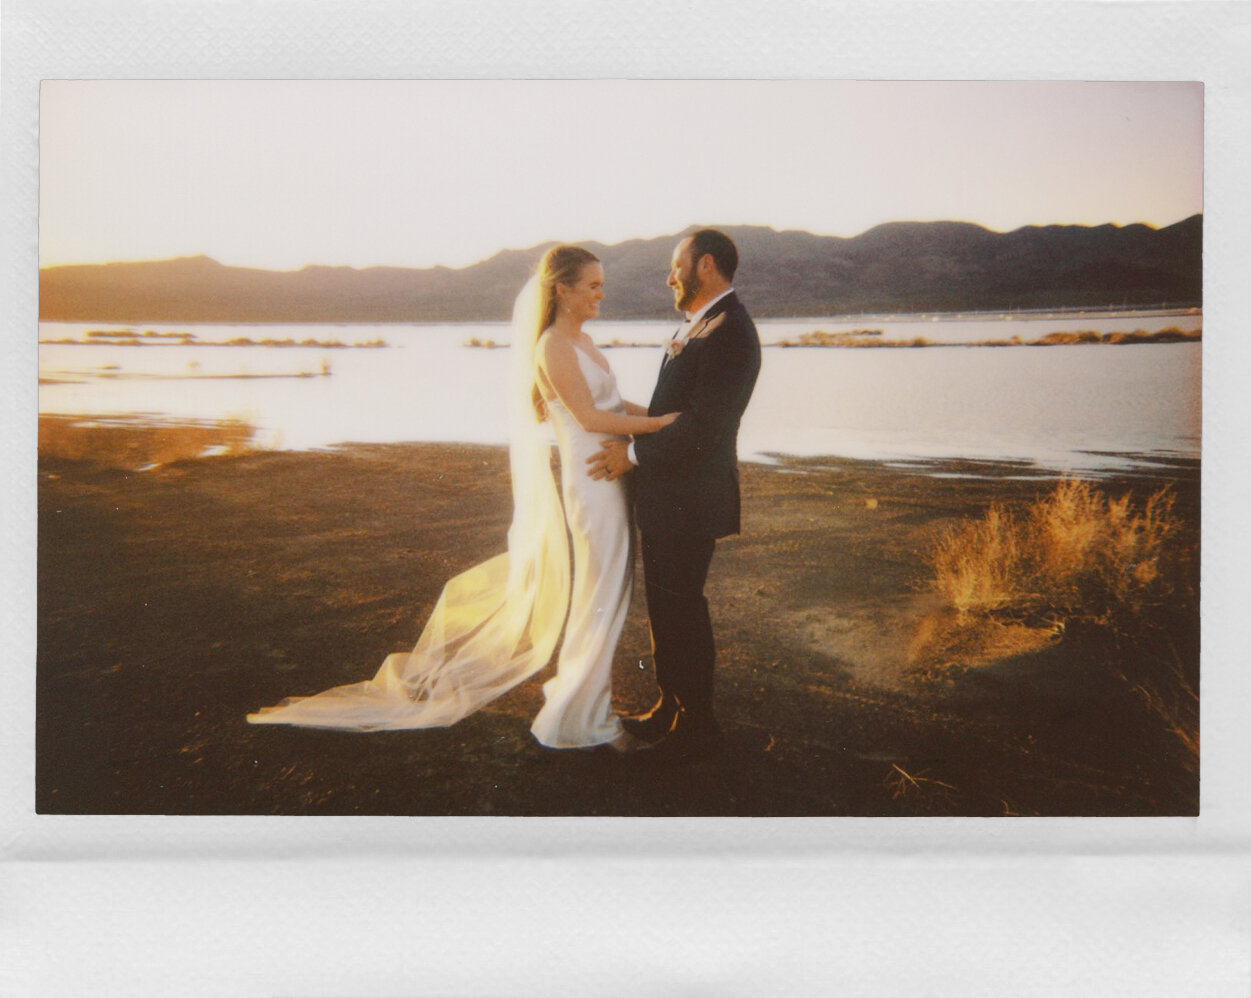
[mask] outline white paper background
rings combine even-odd
[[[3,621],[5,697],[0,712],[0,995],[605,995],[1243,995],[1251,991],[1251,894],[1245,718],[1251,700],[1245,646],[1247,530],[1242,498],[1248,426],[1248,323],[1239,298],[1248,284],[1247,132],[1251,117],[1251,7],[1245,4],[1003,3],[826,4],[808,2],[426,2],[9,2],[3,7],[3,334],[7,540]],[[96,818],[33,815],[34,753],[37,98],[40,78],[418,78],[539,77],[1200,80],[1206,84],[1203,768],[1202,818],[1151,820],[760,820]]]

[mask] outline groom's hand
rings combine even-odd
[[[605,479],[611,481],[630,471],[633,467],[627,453],[628,443],[618,440],[605,440],[601,442],[603,449],[588,458],[586,463],[590,466],[588,475],[596,480]]]

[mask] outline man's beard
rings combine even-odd
[[[687,311],[702,289],[702,284],[696,273],[692,270],[690,274],[682,279],[680,283],[682,293],[675,307],[679,311]]]

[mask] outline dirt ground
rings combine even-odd
[[[937,667],[923,652],[944,613],[927,584],[926,552],[942,527],[980,514],[991,501],[1019,503],[1050,490],[1056,481],[1022,465],[955,464],[906,468],[829,458],[743,466],[744,534],[719,543],[709,587],[719,651],[717,704],[728,745],[722,760],[660,771],[599,753],[545,751],[528,734],[546,671],[449,730],[363,734],[247,725],[245,714],[280,699],[370,677],[387,653],[411,648],[446,579],[503,549],[510,507],[506,452],[499,448],[414,444],[186,460],[138,472],[45,456],[39,466],[37,755],[36,806],[41,813],[515,815],[1142,815],[1198,813],[1198,767],[1136,693],[1123,659],[1075,634],[1058,634],[1029,652]],[[615,664],[614,695],[622,710],[642,709],[653,699],[641,579]],[[1145,495],[1168,482],[1198,536],[1199,471],[1194,462],[1103,483],[1108,492]],[[1197,608],[1166,626],[1188,670],[1197,671]]]

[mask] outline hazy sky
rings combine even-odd
[[[613,242],[674,232],[690,224],[759,224],[849,237],[887,220],[960,219],[1007,231],[1025,224],[1135,222],[1164,226],[1202,210],[1202,87],[1184,83],[1058,83],[522,81],[54,81],[42,85],[40,116],[40,265],[205,255],[233,265],[293,270],[309,263],[340,265],[462,266],[504,249],[554,240]]]

